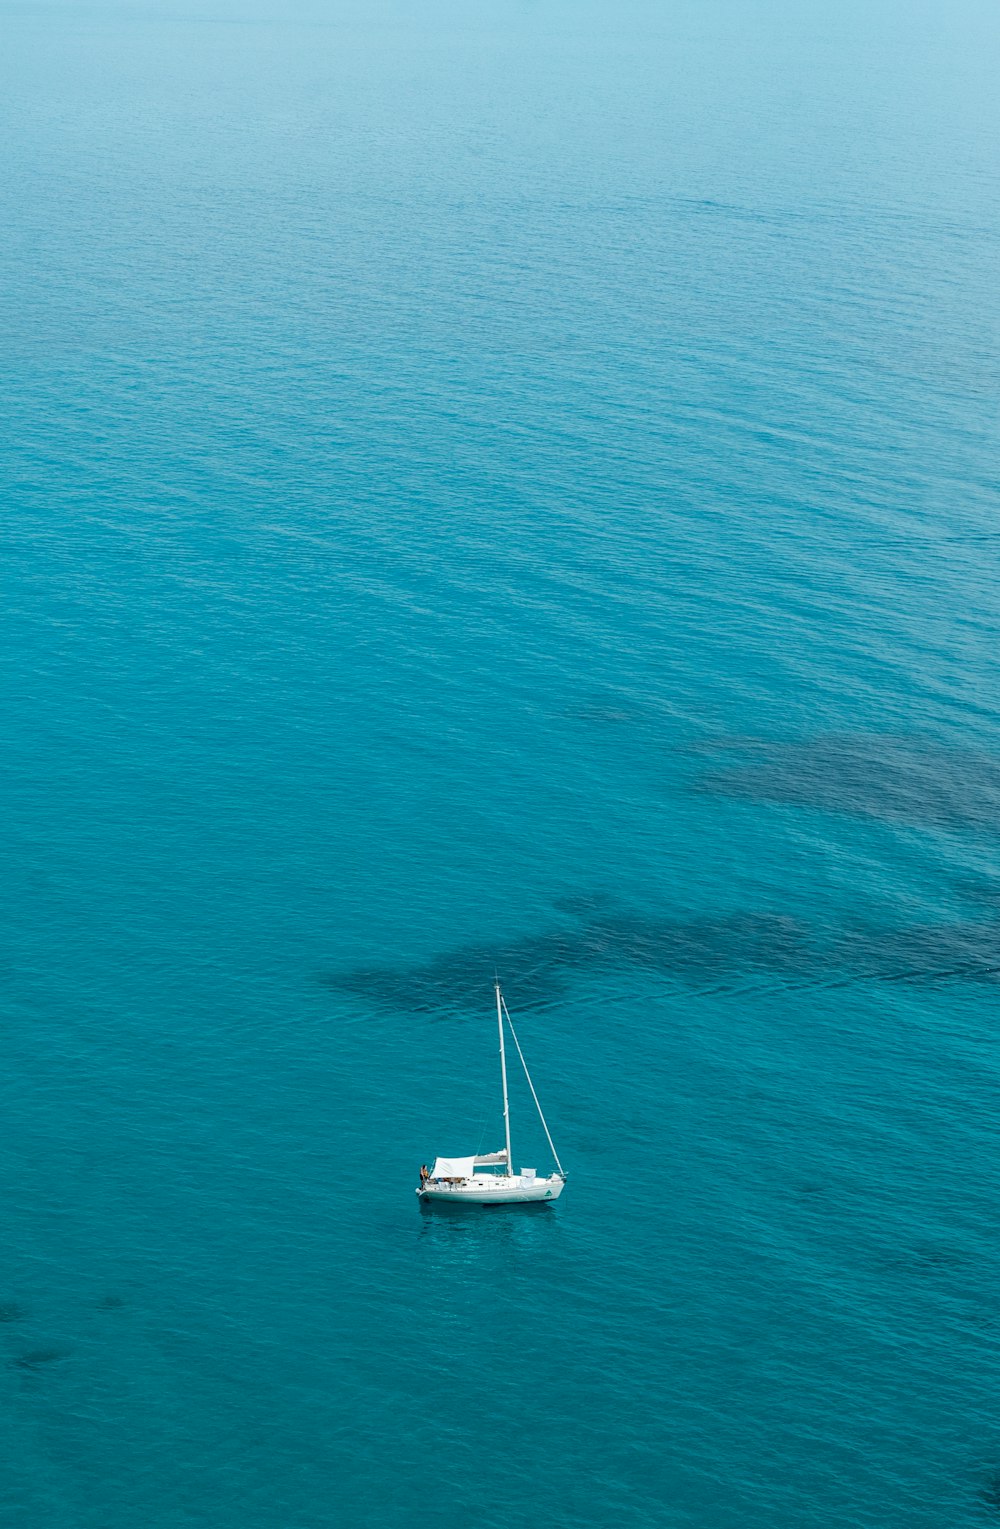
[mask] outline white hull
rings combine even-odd
[[[560,1175],[554,1174],[548,1178],[525,1178],[515,1175],[476,1175],[456,1183],[440,1182],[429,1182],[415,1191],[421,1200],[487,1205],[555,1201],[563,1191],[565,1181]]]

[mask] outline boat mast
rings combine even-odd
[[[503,1108],[507,1165],[506,1170],[508,1176],[512,1175],[512,1164],[507,1080],[503,1023],[503,1002],[498,978],[495,983],[501,1072],[503,1095]]]

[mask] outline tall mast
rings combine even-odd
[[[502,999],[500,986],[498,978],[495,985],[501,1072],[503,1095],[503,1113],[504,1117],[507,1169],[508,1176],[512,1175],[512,1163],[507,1080],[503,1023]]]
[[[519,1058],[551,1151],[560,1175],[565,1182],[566,1176],[557,1153],[548,1127],[520,1046],[518,1038],[505,1003],[501,998],[502,1005]]]

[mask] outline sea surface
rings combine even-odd
[[[658,0],[35,0],[0,4],[0,305],[3,335],[2,576],[0,1523],[18,1529],[966,1529],[1000,1522],[1000,14],[991,0]],[[413,1193],[420,1161],[502,1144],[492,990],[499,972],[570,1182],[558,1208],[450,1215],[420,1209]],[[544,1143],[522,1086],[512,1100],[515,1163],[547,1168]]]

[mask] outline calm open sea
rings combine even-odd
[[[3,320],[2,1077],[0,1364],[4,1422],[0,1521],[19,1529],[969,1529],[1000,1521],[1000,360],[1000,16],[991,0],[658,0],[86,0],[2,2],[0,281]],[[571,1182],[557,1210],[423,1213],[412,1194],[421,1159],[501,1144],[491,984],[498,968]],[[548,1166],[522,1090],[513,1099],[516,1162]]]

